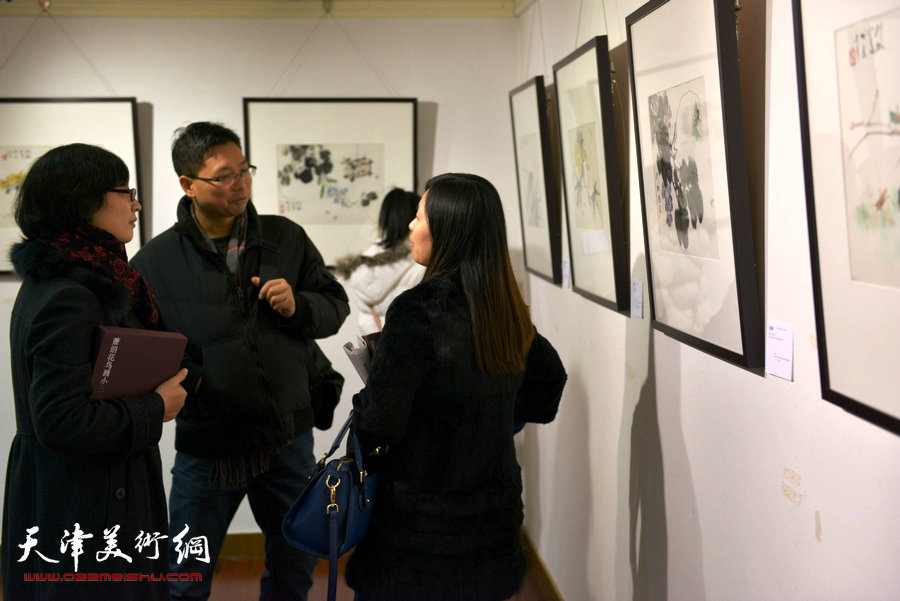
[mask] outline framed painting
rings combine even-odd
[[[520,220],[522,229],[525,264],[528,271],[557,285],[562,284],[560,203],[558,183],[553,174],[551,144],[549,129],[547,100],[543,77],[537,76],[515,88],[509,94],[519,198]]]
[[[755,266],[741,110],[734,0],[652,0],[626,18],[641,202],[652,326],[682,342],[745,368],[760,368],[763,363],[763,331]]]
[[[259,168],[254,181],[254,204],[261,213],[282,214],[303,226],[329,266],[345,255],[360,253],[375,240],[380,203],[385,193],[396,187],[416,192],[416,148],[417,100],[410,98],[243,98],[245,135],[244,140],[248,160]]]
[[[601,36],[592,39],[553,66],[564,186],[572,285],[575,292],[615,311],[625,312],[630,308],[629,254],[624,217],[624,204],[627,200],[622,196],[617,164],[611,76],[607,37]]]
[[[71,143],[86,143],[102,147],[120,157],[126,164],[131,175],[129,185],[138,188],[138,197],[142,204],[149,201],[140,196],[141,184],[138,155],[137,105],[134,97],[101,97],[97,98],[0,98],[0,272],[9,272],[13,269],[8,257],[9,247],[21,239],[21,234],[12,214],[12,206],[30,165],[48,149]],[[137,251],[148,234],[143,231],[145,226],[139,215],[134,239],[125,246],[129,258]]]
[[[822,397],[873,423],[900,435],[900,372],[896,365],[900,328],[900,107],[900,0],[815,1],[797,0],[793,2],[805,185]]]

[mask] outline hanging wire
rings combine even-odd
[[[609,23],[606,10],[606,0],[601,0],[601,5],[603,12],[603,16],[604,26],[608,39],[609,29]]]
[[[624,27],[625,21],[620,12],[620,8],[617,3],[615,6],[616,10],[615,21],[618,25],[619,32],[621,35],[621,40],[625,41],[627,37]],[[602,4],[604,13],[604,18],[606,18],[606,0],[602,0]],[[609,32],[609,27],[607,21],[607,35]]]
[[[363,59],[372,71],[385,87],[392,96],[398,96],[396,89],[390,82],[387,77],[380,72],[376,67],[374,63],[368,55],[358,46],[354,40],[342,25],[341,21],[329,13],[342,32],[357,52]]]
[[[53,23],[58,27],[60,31],[69,41],[78,53],[87,63],[97,76],[104,84],[112,96],[117,96],[118,94],[110,82],[105,78],[101,72],[93,62],[77,43],[74,39],[57,20],[52,13],[46,12],[50,17]]]
[[[302,41],[297,50],[282,72],[278,77],[266,95],[268,97],[273,96],[275,90],[284,77],[287,72],[294,66],[294,71],[284,84],[282,92],[293,79],[302,64],[298,59],[325,17],[324,13],[323,16],[318,19],[313,27]]]
[[[578,49],[579,45],[579,36],[584,0],[581,0],[579,4],[577,20],[576,23],[574,48]]]
[[[0,71],[1,73],[11,59],[11,58],[19,47],[31,32],[31,31],[43,14],[42,13],[32,19],[23,35],[19,39],[7,55],[0,66]]]
[[[541,40],[541,52],[543,67],[543,72],[547,74],[546,43],[544,37],[543,21],[541,5],[541,0],[536,0],[536,3],[538,11],[537,13],[539,21],[539,28]]]
[[[544,37],[542,13],[540,0],[534,2],[535,9],[533,15],[531,30],[528,37],[528,46],[526,56],[526,72],[525,76],[527,76],[527,71],[530,67],[532,54],[532,43],[535,37],[535,26],[539,29],[541,44],[541,55],[544,74],[548,74],[546,58],[546,46]]]
[[[537,17],[536,10],[532,12],[532,19],[531,28],[528,37],[528,42],[526,54],[525,68],[525,72],[523,77],[527,77],[531,62],[531,56],[532,44],[534,37],[534,30],[536,23]]]
[[[90,58],[58,20],[46,8],[32,20],[25,32],[20,38],[0,66],[1,73],[20,47],[29,36],[32,30],[41,18],[46,15],[62,34],[75,50],[78,55],[81,56],[112,96],[118,95],[115,89]]]
[[[325,13],[317,21],[315,25],[307,35],[286,67],[268,93],[269,98],[275,94],[275,89],[285,76],[287,72],[293,68],[293,72],[284,82],[281,88],[280,95],[288,87],[298,72],[303,62],[301,55],[311,40],[313,35],[324,19],[330,17],[373,73],[392,96],[398,96],[397,90],[390,82],[387,77],[378,70],[370,58],[360,47],[338,19],[330,11],[330,6],[325,5]]]

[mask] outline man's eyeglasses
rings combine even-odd
[[[114,188],[109,191],[112,192],[124,194],[129,194],[131,202],[137,201],[137,188]]]
[[[226,187],[232,186],[240,179],[251,178],[256,174],[257,167],[250,164],[247,168],[233,174],[209,178],[188,176],[190,179],[203,181],[214,184],[222,185]]]

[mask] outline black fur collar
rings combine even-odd
[[[31,240],[27,240],[13,245],[10,252],[10,257],[16,272],[21,278],[40,281],[58,278],[69,278],[88,288],[96,295],[108,316],[115,322],[120,322],[131,308],[131,294],[124,285],[96,271],[73,265],[44,244]]]

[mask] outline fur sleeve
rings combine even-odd
[[[355,413],[354,427],[364,447],[371,448],[388,444],[405,437],[409,417],[418,388],[431,370],[435,360],[433,336],[428,309],[431,302],[422,293],[422,289],[413,289],[397,298],[389,309],[386,324],[377,343],[365,388],[353,397]]]
[[[524,380],[517,394],[515,414],[515,422],[523,422],[550,423],[555,417],[567,377],[567,375],[558,353],[548,340],[536,332],[527,359]]]

